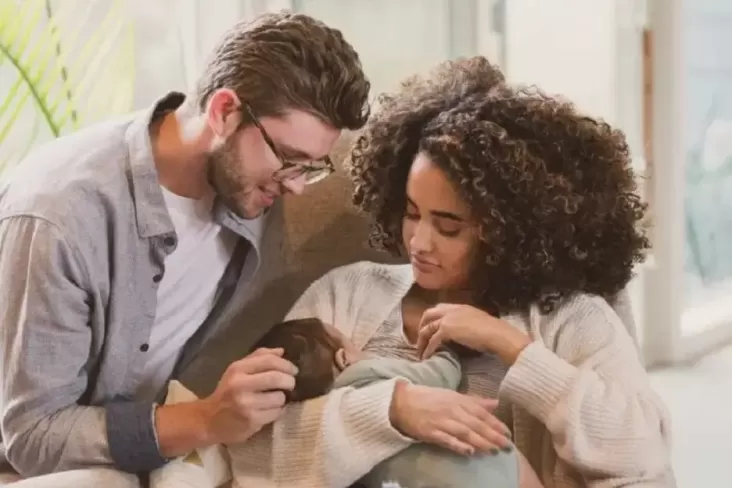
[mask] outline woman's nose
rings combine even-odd
[[[413,235],[410,244],[412,252],[427,252],[431,251],[433,246],[432,237],[432,228],[426,223],[422,222],[418,222],[415,227]]]

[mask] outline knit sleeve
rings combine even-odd
[[[275,422],[271,431],[272,472],[276,481],[275,485],[291,488],[344,487],[354,483],[379,463],[402,450],[413,442],[391,427],[389,412],[396,379],[378,382],[360,389],[348,387],[336,389],[325,396],[287,406],[282,417]],[[350,300],[351,295],[358,292],[352,269],[347,268],[328,273],[311,285],[293,307],[287,318],[317,317],[325,321],[332,321],[336,307],[344,308],[339,299]],[[352,324],[345,324],[338,320],[336,326],[347,329]]]
[[[619,318],[603,300],[586,297],[576,298],[556,313],[540,339],[525,348],[507,374],[500,388],[500,397],[525,410],[543,423],[551,434],[556,454],[582,476],[589,487],[632,486],[666,487],[673,476],[670,466],[670,434],[669,415],[656,393],[652,390],[645,370],[640,361],[633,341]]]

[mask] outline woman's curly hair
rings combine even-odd
[[[380,97],[379,106],[355,142],[349,162],[351,176],[355,184],[354,203],[375,219],[371,243],[397,254],[402,252],[402,221],[406,204],[406,183],[409,170],[417,152],[424,152],[445,172],[469,206],[480,227],[481,247],[472,285],[480,296],[480,305],[499,315],[524,310],[533,302],[550,312],[559,299],[580,291],[610,298],[624,288],[632,277],[634,263],[642,261],[649,244],[641,224],[647,206],[639,197],[624,135],[603,122],[579,114],[570,102],[547,96],[537,89],[509,86],[500,71],[481,56],[442,63],[429,76],[408,78],[397,93]]]

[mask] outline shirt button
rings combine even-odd
[[[141,345],[139,349],[140,349],[141,352],[147,352],[149,349],[149,344],[145,343]]]
[[[163,276],[162,274],[157,274],[153,276],[153,281],[154,283],[158,283],[162,280]]]

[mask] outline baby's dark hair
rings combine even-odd
[[[291,392],[285,392],[288,402],[298,402],[324,395],[329,391],[335,379],[334,362],[335,354],[342,346],[339,340],[328,331],[323,322],[316,318],[306,318],[285,321],[274,325],[258,342],[255,347],[276,348],[284,348],[284,358],[293,363],[298,369],[295,387]]]

